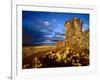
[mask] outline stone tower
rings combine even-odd
[[[82,26],[83,22],[78,18],[75,18],[71,20],[65,22],[65,25],[67,33],[66,35],[68,39],[68,36],[70,36],[80,32],[82,32]]]
[[[82,26],[83,22],[78,18],[74,18],[72,21],[73,23],[74,28],[75,26],[75,31],[77,32],[81,32],[82,30]]]
[[[68,47],[76,49],[88,48],[89,46],[89,38],[88,40],[89,36],[89,33],[83,32],[82,31],[83,22],[78,18],[75,18],[71,20],[65,22],[66,32],[65,46],[66,45]]]

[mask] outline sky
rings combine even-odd
[[[76,17],[81,19],[83,22],[83,29],[82,27],[83,31],[90,29],[89,28],[89,14],[77,13],[69,13],[53,12],[41,12],[37,11],[39,12],[35,11],[22,11],[22,33],[23,45],[37,45],[50,44],[54,44],[58,41],[64,41],[65,37],[65,27],[64,25],[65,21],[72,19]]]

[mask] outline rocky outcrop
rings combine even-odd
[[[89,31],[84,31],[83,33],[82,29],[83,25],[83,20],[82,22],[79,18],[75,18],[71,20],[65,22],[66,32],[66,36],[65,43],[66,47],[70,47],[70,49],[73,49],[77,51],[78,50],[79,51],[80,50],[81,51],[83,49],[89,49]]]

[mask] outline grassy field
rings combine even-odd
[[[24,54],[26,58],[27,57],[31,55],[37,55],[44,52],[44,53],[47,52],[51,51],[57,48],[55,47],[57,46],[26,46],[24,47],[23,48],[23,56]]]
[[[24,69],[33,68],[41,68],[56,67],[64,67],[79,66],[85,66],[89,65],[89,50],[87,49],[82,49],[81,53],[76,52],[73,50],[67,47],[62,47],[61,45],[61,47],[58,45],[59,46],[55,45],[57,46],[53,45],[55,46],[27,46],[23,47],[23,59],[22,57],[23,61],[22,59],[23,64],[22,68]]]

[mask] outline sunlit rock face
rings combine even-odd
[[[75,18],[71,20],[65,22],[66,32],[66,40],[65,38],[66,43],[65,41],[66,47],[70,47],[70,48],[75,50],[78,51],[76,50],[81,51],[83,49],[89,49],[89,31],[83,31],[85,32],[82,31],[83,23],[79,18]]]

